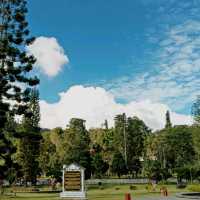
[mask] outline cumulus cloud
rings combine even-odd
[[[36,39],[33,44],[27,47],[28,52],[34,55],[37,60],[36,65],[37,67],[41,69],[41,71],[47,75],[52,77],[58,74],[62,69],[64,65],[69,63],[69,61],[68,57],[64,52],[63,48],[61,47],[55,37],[45,37],[41,36]]]
[[[113,119],[115,115],[120,114],[124,112],[129,116],[136,116],[143,120],[149,127],[155,130],[163,128],[165,123],[165,115],[166,111],[171,109],[167,105],[159,103],[154,103],[150,100],[140,101],[139,102],[133,101],[127,104],[123,104],[117,103],[114,97],[111,93],[100,87],[95,87],[73,86],[68,90],[64,92],[60,93],[60,101],[51,104],[47,102],[42,100],[40,103],[41,109],[41,126],[45,128],[54,128],[58,126],[65,127],[71,118],[81,118],[86,120],[86,124],[87,128],[96,127],[100,127],[106,118],[111,126],[114,124]],[[186,115],[178,114],[171,111],[171,116],[173,124],[191,124],[191,117]]]

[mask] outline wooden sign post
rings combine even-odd
[[[63,168],[63,186],[62,193],[60,193],[60,197],[67,199],[77,199],[81,200],[86,199],[86,194],[84,184],[84,168],[81,167],[75,164],[72,164],[68,166],[64,165]]]

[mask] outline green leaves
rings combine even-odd
[[[27,110],[28,106],[27,105],[30,99],[29,95],[29,87],[33,87],[39,83],[39,79],[35,76],[36,77],[31,77],[26,73],[31,71],[35,62],[35,58],[33,56],[27,55],[25,48],[26,45],[34,41],[34,37],[29,37],[30,32],[27,27],[28,23],[26,20],[26,12],[27,14],[26,1],[24,0],[1,0],[0,17],[0,22],[3,24],[0,24],[0,132],[1,136],[0,139],[0,143],[7,144],[8,140],[6,136],[3,131],[7,122],[7,114],[10,113],[21,115],[27,115],[28,111]],[[12,145],[10,142],[7,146],[8,152],[7,156],[4,158],[5,160],[3,168],[0,168],[0,176],[5,177],[10,168],[12,151]],[[2,149],[0,149],[0,159],[4,154]],[[25,84],[28,88],[28,89],[24,88]]]
[[[113,173],[118,175],[118,177],[120,177],[125,174],[127,174],[127,169],[125,163],[125,161],[121,153],[119,152],[115,152],[113,156],[112,165],[111,164],[111,169]]]

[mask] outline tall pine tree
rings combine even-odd
[[[172,127],[171,119],[170,118],[170,113],[168,110],[166,113],[166,121],[165,128],[167,129]]]
[[[35,185],[38,171],[39,164],[38,160],[39,158],[40,140],[42,139],[39,126],[40,116],[39,98],[39,94],[38,90],[34,89],[33,89],[30,94],[30,101],[28,105],[28,111],[32,114],[28,117],[24,116],[22,122],[21,126],[19,131],[21,135],[18,146],[18,151],[17,155],[18,155],[19,164],[21,168],[25,183],[30,182]]]
[[[27,11],[26,4],[26,0],[0,0],[0,179],[5,178],[8,172],[12,165],[11,155],[14,151],[10,142],[3,131],[7,120],[7,113],[9,112],[13,114],[13,115],[17,114],[19,115],[23,114],[28,115],[26,111],[27,107],[26,105],[29,100],[30,88],[35,85],[39,83],[38,77],[33,77],[28,76],[28,72],[32,70],[33,65],[35,62],[35,57],[26,54],[25,46],[30,45],[35,39],[29,36],[28,24],[26,20],[26,15]]]

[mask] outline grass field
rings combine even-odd
[[[136,200],[151,199],[159,199],[160,196],[159,191],[160,187],[158,186],[156,190],[156,192],[150,192],[146,189],[146,185],[136,185],[136,189],[134,190],[130,190],[130,186],[128,185],[109,185],[105,186],[105,185],[99,188],[97,187],[89,188],[87,192],[88,198],[88,200],[122,200],[124,199],[125,193],[131,193],[132,199]],[[14,200],[26,200],[24,199],[31,200],[56,200],[60,199],[59,197],[59,193],[17,193],[15,197],[13,194],[6,193],[8,194],[4,196],[0,196],[0,200],[9,200],[13,199]],[[167,185],[167,186],[169,193],[169,198],[172,197],[171,199],[175,199],[173,194],[180,192],[187,191],[187,189],[176,189],[175,185]]]

